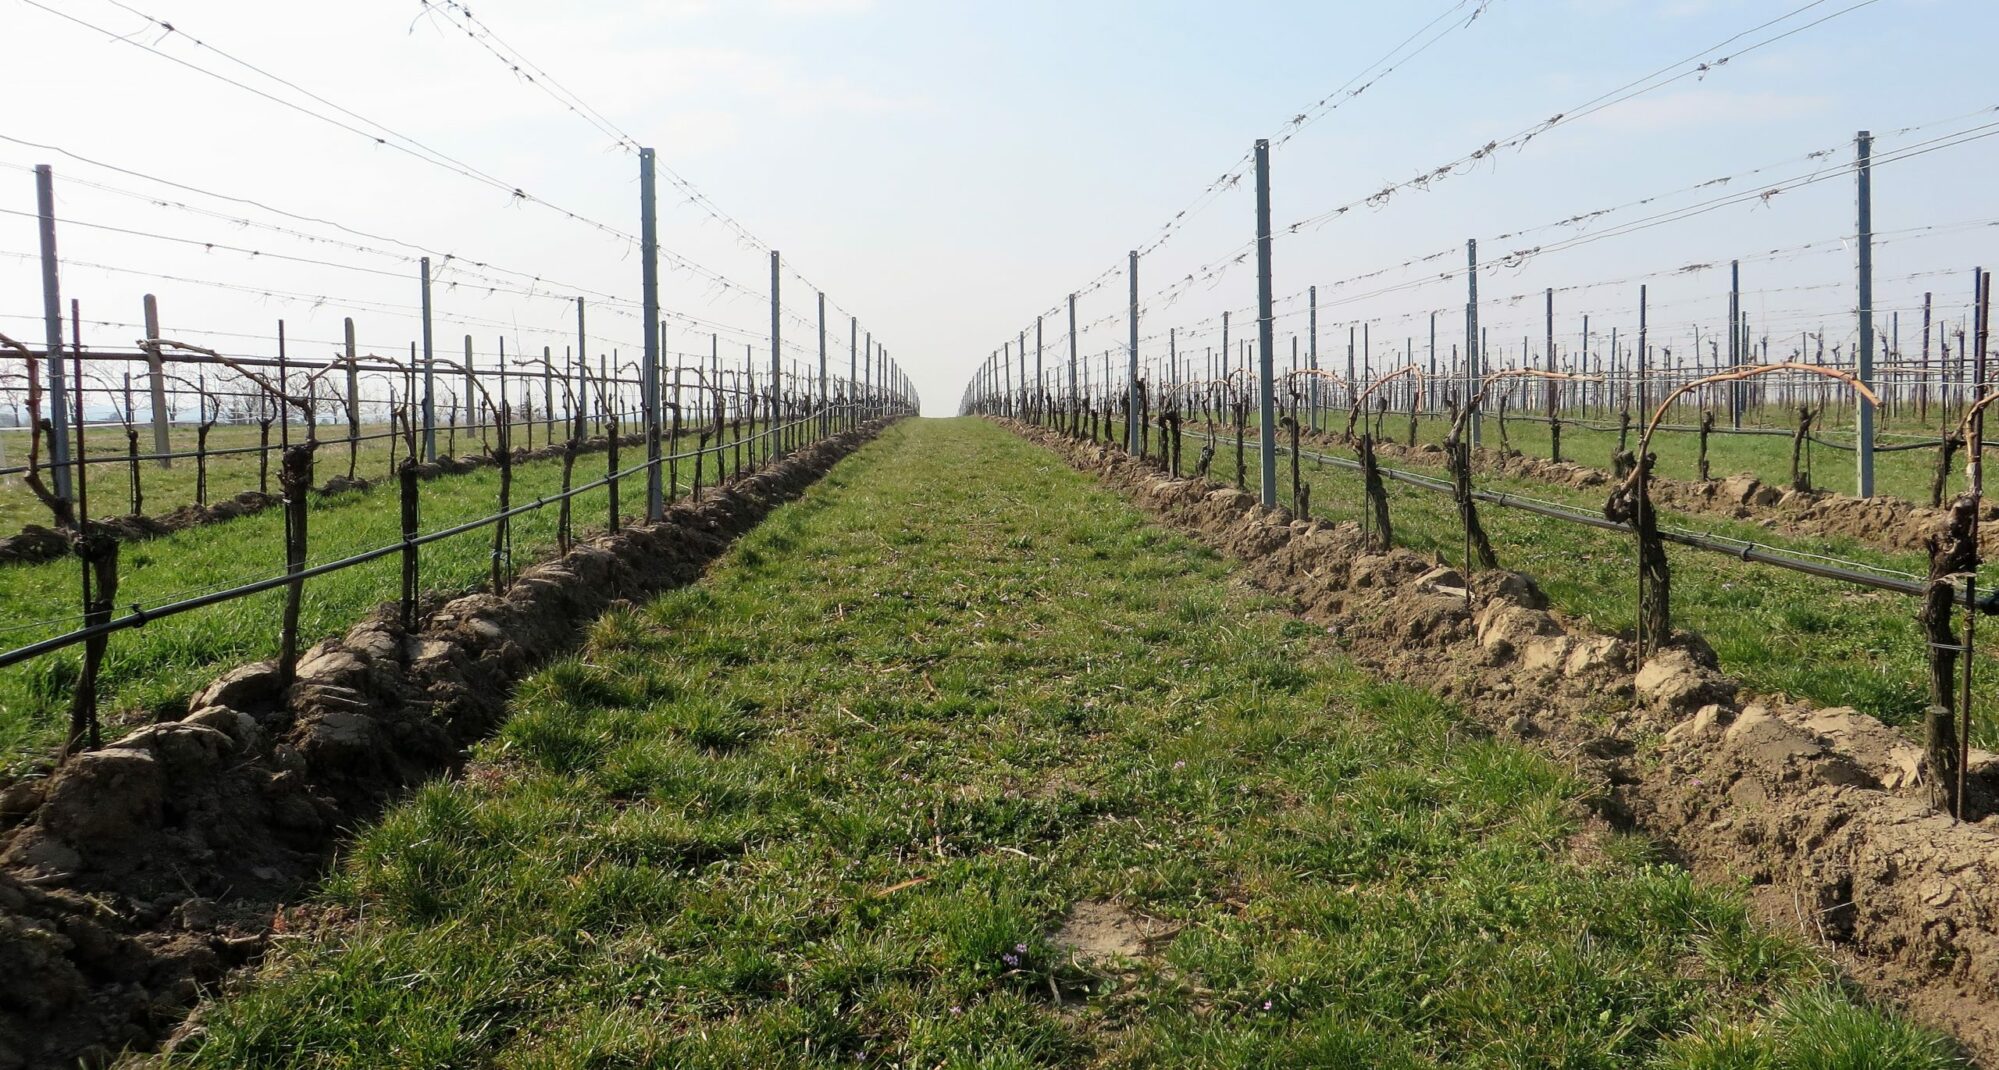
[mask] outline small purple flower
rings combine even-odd
[[[955,1005],[949,1008],[950,1015],[954,1017],[960,1016],[965,1012],[962,1006]]]
[[[1024,943],[1017,943],[1014,948],[1015,953],[1018,954],[1025,955],[1028,950],[1028,946]]]
[[[1003,961],[1010,967],[1017,967],[1020,961],[1019,957],[1012,953],[1004,953],[1002,956]]]
[[[1185,760],[1178,760],[1173,764],[1173,769],[1177,770],[1184,769],[1186,765]]]
[[[1266,1012],[1271,1011],[1273,1007],[1273,1000],[1266,999],[1262,1005],[1262,1010]]]

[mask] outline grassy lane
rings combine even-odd
[[[315,914],[348,922],[291,939],[171,1063],[213,1067],[1356,1066],[1935,1067],[1949,1064],[1936,1038],[1852,1001],[1805,949],[1753,928],[1734,892],[1699,888],[1636,840],[1589,829],[1576,781],[1535,753],[1484,737],[1438,701],[1374,682],[1320,647],[1316,631],[1233,582],[1226,562],[1155,526],[1045,453],[977,421],[901,424],[745,539],[701,584],[601,621],[584,652],[529,681],[508,725],[462,781],[430,786],[364,834]]]

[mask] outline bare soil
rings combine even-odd
[[[1108,965],[1123,960],[1137,960],[1146,956],[1154,944],[1170,934],[1161,923],[1135,914],[1115,903],[1098,900],[1085,900],[1074,904],[1061,927],[1050,936],[1051,943],[1091,965]]]

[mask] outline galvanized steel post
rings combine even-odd
[[[420,259],[422,360],[422,397],[423,449],[425,462],[436,461],[434,355],[430,262],[428,256]],[[579,298],[579,334],[581,319],[581,304]]]
[[[1649,416],[1648,394],[1649,332],[1649,303],[1648,286],[1641,283],[1639,306],[1639,339],[1635,358],[1637,393],[1641,419]]]
[[[39,229],[44,304],[46,378],[49,385],[51,434],[50,463],[55,482],[54,496],[65,501],[74,501],[70,461],[71,443],[67,380],[64,369],[62,316],[53,199],[52,168],[48,165],[37,165],[35,169],[38,203]]]
[[[1862,384],[1870,389],[1874,387],[1874,328],[1871,196],[1871,132],[1862,131],[1857,134],[1857,233],[1859,329],[1857,372]],[[1858,398],[1857,443],[1857,495],[1863,499],[1874,496],[1875,479],[1874,448],[1875,405],[1863,394]]]
[[[1546,340],[1546,352],[1544,356],[1546,369],[1551,375],[1558,372],[1554,328],[1554,289],[1550,286],[1546,291],[1546,314],[1545,318]],[[1548,416],[1552,419],[1558,415],[1559,396],[1558,391],[1558,381],[1552,378],[1548,380],[1546,400]]]
[[[1035,380],[1035,413],[1037,420],[1046,419],[1046,414],[1042,412],[1045,387],[1043,360],[1044,343],[1043,318],[1040,314],[1036,316]]]
[[[1313,374],[1310,378],[1309,418],[1312,430],[1317,431],[1319,426],[1321,399],[1320,395],[1318,345],[1318,327],[1316,285],[1308,287],[1308,365]]]
[[[1470,406],[1477,395],[1482,375],[1480,346],[1477,241],[1471,238],[1467,246],[1468,301],[1466,315],[1466,355],[1464,404]],[[1474,409],[1466,419],[1470,446],[1477,447],[1481,440],[1481,415]]]
[[[1078,345],[1076,315],[1076,294],[1072,292],[1067,298],[1069,349],[1069,389],[1072,403],[1079,397],[1078,364]]]
[[[1740,295],[1740,260],[1731,260],[1729,309],[1730,337],[1729,361],[1731,369],[1739,369],[1744,362],[1743,341],[1741,327],[1742,313]],[[1740,430],[1743,412],[1744,386],[1740,381],[1730,384],[1729,398],[1732,429]]]
[[[358,449],[361,422],[358,353],[354,320],[348,316],[344,321],[344,345],[347,408],[350,438]]]
[[[1269,141],[1260,138],[1255,144],[1256,198],[1256,244],[1258,279],[1258,367],[1260,402],[1261,502],[1267,508],[1276,506],[1276,426],[1274,370],[1274,331]]]
[[[640,173],[643,319],[645,352],[642,368],[643,405],[647,444],[646,514],[649,521],[658,521],[663,517],[665,497],[662,485],[659,390],[662,340],[660,318],[657,223],[655,199],[655,156],[653,148],[641,148],[639,155]]]
[[[822,437],[830,432],[829,389],[826,332],[825,298],[822,291],[816,294],[817,304],[819,367],[818,383],[819,432]]]
[[[1126,447],[1128,453],[1137,454],[1140,449],[1140,398],[1138,348],[1139,342],[1139,324],[1138,251],[1130,251],[1128,268],[1129,288],[1128,323],[1129,327],[1127,400],[1128,400]]]
[[[780,253],[773,249],[770,253],[770,334],[771,359],[770,370],[770,426],[773,431],[783,422],[779,411],[782,395],[781,336]],[[771,455],[781,455],[780,438],[772,433]]]

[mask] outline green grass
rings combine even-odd
[[[1327,649],[1315,629],[1250,592],[1215,555],[1157,528],[1048,454],[986,424],[964,420],[903,423],[746,537],[699,585],[599,621],[585,650],[530,680],[464,780],[427,786],[362,835],[319,906],[350,922],[283,942],[258,975],[204,1016],[202,1034],[166,1062],[199,1067],[1637,1067],[1929,1068],[1953,1065],[1946,1041],[1853,999],[1809,950],[1753,926],[1735,889],[1701,887],[1634,838],[1589,833],[1581,784],[1543,756],[1483,734],[1433,697],[1371,680]],[[1156,940],[1137,960],[1078,961],[1050,936],[1079,901],[1105,901],[1153,923]]]
[[[276,655],[284,592],[271,591],[147,624],[112,636],[100,682],[104,717],[112,734],[161,710],[171,711],[220,672],[236,664]],[[156,606],[183,596],[260,579],[283,572],[283,516],[277,509],[128,545],[121,549],[118,606]],[[0,774],[44,762],[60,742],[73,686],[81,669],[81,647],[72,648],[0,671]],[[79,565],[72,559],[0,570],[0,648],[13,648],[79,626]],[[308,521],[310,562],[335,560],[400,540],[401,523],[393,484],[366,491],[314,499]],[[307,582],[301,615],[301,632],[309,642],[338,633],[399,590],[400,557],[392,555]],[[499,475],[495,469],[427,480],[420,488],[421,528],[431,532],[494,513],[498,503]],[[480,584],[489,577],[492,530],[485,528],[428,545],[421,552],[422,583],[427,591],[456,592]],[[553,504],[513,520],[514,561],[524,564],[556,544],[558,508]],[[561,491],[561,461],[548,458],[516,466],[512,500],[518,506]],[[577,531],[601,530],[608,523],[608,489],[578,494],[572,506]],[[577,456],[573,483],[580,486],[605,476],[608,455],[602,450]],[[620,480],[620,507],[627,518],[644,508],[643,476]],[[319,480],[345,470],[344,445],[320,454]],[[625,446],[619,455],[621,469],[643,459],[643,447]],[[693,483],[692,460],[679,464],[682,493]],[[713,456],[706,463],[706,482],[714,482]]]
[[[1915,599],[1749,563],[1711,552],[1669,545],[1674,626],[1699,632],[1715,647],[1725,669],[1756,691],[1785,694],[1826,706],[1851,706],[1897,726],[1916,727],[1926,704],[1926,646],[1915,619]],[[1479,513],[1503,565],[1536,578],[1558,607],[1603,631],[1615,633],[1636,626],[1633,544],[1626,536],[1482,502]],[[1851,538],[1812,536],[1706,514],[1660,508],[1663,523],[1777,548],[1857,562],[1921,576],[1928,570],[1924,554],[1880,550]],[[1462,564],[1462,528],[1449,495],[1389,481],[1390,514],[1397,544]],[[1305,460],[1314,515],[1337,521],[1361,520],[1362,486],[1357,473]],[[1570,487],[1479,471],[1474,485],[1600,513],[1610,489]],[[1987,671],[1974,678],[1976,708],[1990,710],[1999,702],[1999,680]],[[1211,476],[1232,481],[1235,467],[1233,438],[1219,437]],[[1383,458],[1382,464],[1442,477],[1447,473],[1440,454],[1431,465],[1416,458]],[[1999,745],[1999,727],[1986,718],[1974,720],[1974,738],[1982,746]],[[1183,461],[1190,469],[1204,439],[1193,433],[1183,438]],[[1289,455],[1280,453],[1280,501],[1290,504]],[[1307,451],[1352,458],[1351,449],[1323,444],[1303,447]],[[1247,446],[1250,488],[1258,485],[1254,438]],[[1981,581],[1986,589],[1999,580],[1999,565],[1987,564]],[[1980,651],[1999,653],[1987,629]],[[1392,419],[1384,431],[1399,431]]]

